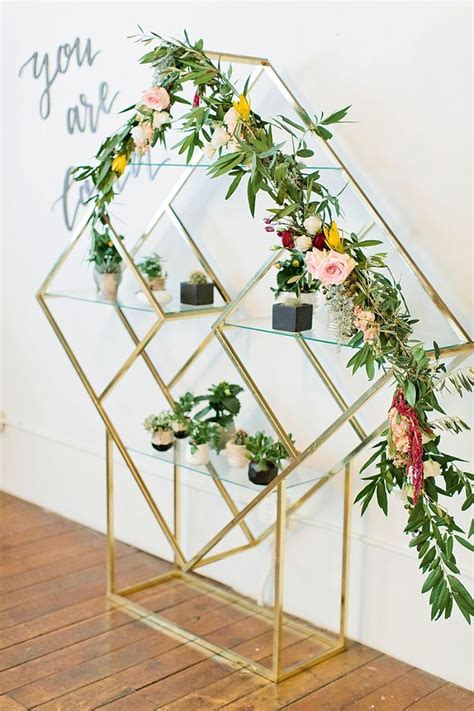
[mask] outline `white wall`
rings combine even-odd
[[[70,165],[89,161],[101,138],[119,124],[113,112],[133,102],[149,82],[148,70],[135,63],[140,51],[127,37],[138,23],[165,36],[180,36],[185,26],[192,37],[204,37],[207,48],[268,57],[305,105],[314,111],[330,111],[350,103],[353,123],[339,127],[334,145],[405,244],[467,327],[471,310],[471,88],[471,10],[468,3],[224,3],[83,3],[4,4],[3,133],[3,394],[8,426],[3,436],[3,489],[99,530],[104,530],[103,426],[34,299],[34,293],[68,238],[60,201],[64,173]],[[459,615],[431,625],[416,562],[403,535],[404,511],[399,500],[392,502],[388,521],[375,507],[361,520],[354,509],[353,522],[349,636],[467,687],[471,684],[472,656],[470,630]],[[268,240],[259,222],[252,223],[241,195],[222,206],[225,184],[207,181],[201,173],[178,207],[206,250],[234,294],[267,255]],[[319,499],[304,507],[296,524],[290,529],[288,547],[294,553],[286,599],[287,609],[322,624],[333,624],[335,612],[331,599],[335,569],[319,550],[339,551],[341,481],[323,490]],[[336,412],[293,350],[291,341],[238,336],[238,348],[249,357],[268,398],[292,431],[307,441],[317,426],[320,432]],[[57,307],[62,324],[96,383],[125,358],[131,348],[107,309],[60,303]],[[118,465],[118,537],[166,557],[169,553],[123,469]],[[146,175],[130,181],[115,212],[131,244],[178,173],[170,170],[150,181]],[[57,47],[78,37],[100,52],[91,65],[72,66],[51,83],[51,113],[43,120],[38,110],[45,74],[34,80],[29,64],[18,78],[18,70],[36,50],[41,59],[47,51],[53,78]],[[139,438],[141,418],[162,404],[139,365],[129,375],[109,407],[119,426]],[[216,528],[223,513],[207,483],[191,479],[185,504],[196,520],[185,528],[186,550]],[[108,100],[119,90],[111,114],[100,115],[96,133],[66,131],[66,113],[84,93],[97,109],[98,86],[103,80],[109,84]],[[269,553],[266,548],[245,568],[223,564],[210,573],[252,595],[260,584]],[[155,347],[156,358],[167,369],[203,331],[195,322],[182,335],[175,329]],[[186,384],[201,389],[221,375],[236,379],[226,359],[215,347],[190,376]],[[175,283],[189,270],[190,258],[165,227],[156,236],[158,248],[166,254]],[[361,391],[363,379],[352,382],[343,369],[347,354],[321,347],[320,356],[335,372],[336,381],[352,396]],[[440,328],[429,306],[405,274],[405,286],[416,314],[424,318],[430,337],[437,337]],[[255,94],[254,105],[264,116],[286,110],[266,85]],[[353,440],[349,429],[317,458],[317,466],[326,469]],[[92,278],[83,261],[84,245],[67,273],[74,286],[87,286]],[[252,428],[266,424],[247,394],[240,424]],[[361,418],[368,429],[381,419],[390,395],[386,392]],[[469,460],[469,437],[447,440],[447,448]],[[450,399],[446,407],[469,419],[469,402]],[[149,463],[146,476],[150,486],[170,492]],[[363,215],[347,193],[349,216],[359,229]],[[468,557],[459,553],[464,582],[473,582]],[[270,303],[265,290],[254,303],[263,313]],[[75,185],[68,194],[68,209],[73,211],[78,189]],[[144,329],[149,322],[137,315],[137,328]],[[244,489],[233,492],[239,501],[247,500]]]

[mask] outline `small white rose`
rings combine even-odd
[[[207,159],[212,160],[214,157],[216,152],[216,148],[209,143],[207,144],[206,144],[203,150],[204,155]]]
[[[229,133],[234,133],[235,130],[240,119],[240,117],[236,109],[232,106],[226,113],[223,119]]]
[[[216,148],[223,146],[227,144],[231,137],[230,135],[223,126],[220,126],[215,129],[211,139],[211,144]]]
[[[159,128],[165,124],[170,123],[170,114],[166,111],[155,111],[153,115],[153,128]]]
[[[303,224],[306,231],[310,234],[316,234],[321,228],[322,222],[318,215],[312,215],[305,219]]]
[[[296,249],[302,252],[309,250],[312,246],[312,239],[307,235],[299,235],[295,240],[295,245]]]
[[[442,471],[439,462],[435,461],[430,458],[424,462],[423,466],[424,476],[425,478],[430,477],[434,477],[440,475]]]
[[[133,127],[131,131],[131,134],[133,139],[136,144],[145,142],[146,140],[146,133],[142,126],[140,125],[136,125],[138,126]]]

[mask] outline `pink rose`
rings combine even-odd
[[[324,286],[342,284],[353,270],[356,265],[356,261],[348,255],[344,253],[339,253],[332,250],[328,251],[322,251],[314,249],[306,254],[306,262],[308,271],[321,281]]]
[[[147,108],[159,111],[166,109],[170,103],[170,98],[168,92],[163,87],[153,87],[144,91],[142,97],[142,102]]]

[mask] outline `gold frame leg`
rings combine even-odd
[[[116,589],[115,566],[115,546],[114,523],[114,507],[113,452],[113,441],[107,428],[105,429],[106,439],[106,524],[107,528],[106,539],[106,586],[107,594],[114,594]]]

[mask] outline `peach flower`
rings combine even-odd
[[[333,250],[327,251],[322,251],[314,249],[306,254],[306,262],[308,271],[318,279],[319,279],[324,286],[335,285],[340,285],[345,281],[356,265],[356,261],[348,255],[344,253],[338,253]]]
[[[158,111],[162,111],[168,107],[170,103],[170,98],[168,92],[162,87],[153,87],[143,92],[142,99],[143,104],[148,108]]]

